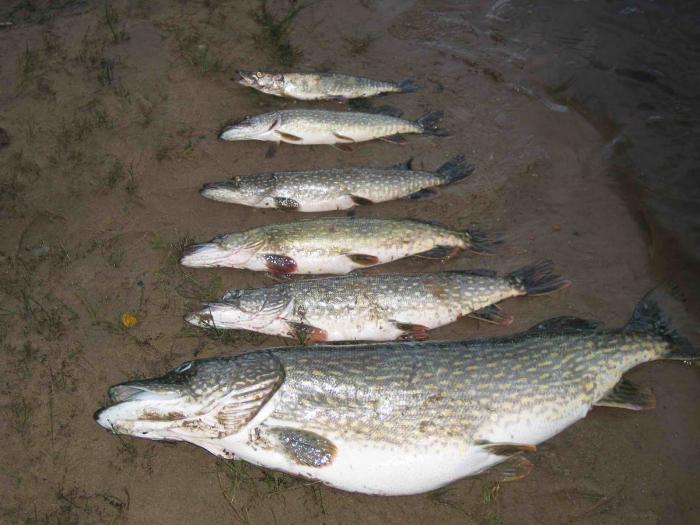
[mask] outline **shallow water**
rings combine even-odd
[[[506,241],[496,257],[461,257],[444,264],[408,259],[371,272],[485,267],[508,272],[541,257],[551,258],[573,286],[557,295],[504,302],[517,321],[507,329],[465,320],[434,332],[434,338],[459,338],[515,332],[557,314],[593,317],[619,327],[646,291],[668,279],[679,283],[691,306],[697,305],[697,185],[691,180],[697,165],[696,11],[692,2],[665,7],[649,2],[506,2],[319,2],[299,15],[291,37],[302,53],[298,68],[322,68],[380,78],[416,78],[423,91],[381,98],[411,118],[442,108],[450,138],[411,138],[406,148],[379,142],[360,145],[351,155],[331,148],[282,146],[274,158],[265,159],[265,143],[219,143],[215,132],[227,120],[280,107],[306,106],[252,92],[228,80],[234,69],[276,66],[267,49],[253,38],[260,30],[248,14],[258,3],[131,1],[113,2],[116,18],[100,3],[62,2],[45,11],[0,9],[0,18],[16,21],[0,31],[0,126],[10,134],[10,145],[1,149],[0,323],[3,416],[0,520],[9,523],[426,523],[691,523],[697,514],[700,420],[697,409],[700,384],[698,369],[675,363],[650,363],[628,374],[633,380],[652,386],[659,400],[655,412],[634,413],[600,408],[537,450],[533,475],[520,482],[497,485],[467,478],[436,494],[401,498],[376,498],[345,493],[215,459],[196,447],[114,437],[96,426],[91,414],[104,403],[107,386],[133,377],[158,375],[187,359],[285,343],[274,338],[239,333],[225,340],[207,337],[181,321],[188,308],[229,288],[266,284],[265,276],[235,270],[185,270],[174,264],[183,239],[207,240],[216,234],[294,219],[295,215],[274,210],[254,210],[207,201],[196,193],[203,183],[257,171],[331,166],[390,165],[413,157],[416,166],[433,169],[460,152],[478,168],[464,183],[443,190],[437,199],[384,204],[356,209],[359,216],[421,218],[505,233]],[[354,55],[350,39],[370,34],[377,37],[364,52]],[[119,323],[124,312],[134,312],[140,324],[128,330]],[[690,336],[699,335],[691,317]],[[317,106],[339,110],[335,102]]]

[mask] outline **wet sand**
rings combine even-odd
[[[512,333],[552,316],[571,315],[600,319],[610,327],[624,324],[637,301],[656,284],[648,237],[609,174],[609,142],[592,121],[571,108],[564,111],[514,87],[508,68],[475,52],[467,15],[451,3],[361,2],[348,6],[322,2],[298,15],[291,39],[302,53],[297,68],[333,70],[380,78],[414,78],[424,88],[416,94],[387,96],[376,103],[399,106],[410,119],[436,109],[444,110],[448,138],[411,137],[405,147],[380,142],[361,144],[350,154],[327,147],[281,146],[275,158],[265,158],[267,144],[217,142],[215,133],[226,120],[282,107],[309,106],[258,94],[230,81],[234,69],[276,66],[269,49],[255,37],[261,30],[249,14],[258,3],[147,3],[133,0],[104,5],[72,3],[42,11],[0,9],[0,21],[12,17],[16,25],[0,30],[0,122],[11,142],[0,150],[0,283],[1,386],[0,522],[7,523],[504,523],[693,523],[698,512],[700,370],[679,363],[657,362],[638,367],[628,377],[654,388],[658,402],[655,411],[637,413],[600,408],[529,455],[536,468],[525,481],[497,484],[468,478],[432,494],[388,499],[351,494],[240,464],[224,462],[191,445],[167,444],[110,435],[95,424],[91,414],[105,402],[107,386],[131,378],[158,375],[189,359],[288,343],[281,339],[240,332],[212,338],[182,322],[188,308],[232,288],[267,284],[267,277],[242,270],[187,270],[176,265],[180,248],[187,240],[207,240],[217,234],[300,217],[276,210],[256,210],[208,201],[196,193],[202,183],[254,172],[340,166],[387,166],[413,157],[416,166],[433,169],[460,152],[478,167],[467,181],[441,191],[439,198],[357,208],[357,216],[423,218],[505,234],[505,242],[495,256],[460,257],[446,263],[407,260],[370,270],[376,272],[479,268],[508,271],[540,258],[550,258],[573,285],[560,294],[503,303],[516,320],[508,329],[466,319],[432,333],[435,340]],[[133,312],[139,324],[127,330],[119,318]],[[359,44],[366,35],[376,36],[364,51]],[[313,105],[341,110],[335,102]]]

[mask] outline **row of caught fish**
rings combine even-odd
[[[554,318],[515,336],[452,342],[417,342],[304,346],[266,349],[231,356],[186,362],[164,376],[119,384],[109,389],[109,404],[94,415],[98,423],[111,431],[150,439],[188,441],[222,457],[239,459],[348,490],[373,494],[411,494],[433,490],[462,477],[488,471],[498,479],[518,479],[533,467],[522,455],[581,418],[595,405],[639,410],[654,407],[653,393],[620,377],[637,364],[657,359],[700,359],[698,352],[674,331],[651,299],[640,302],[630,322],[620,330],[605,330],[596,322],[572,318]],[[510,297],[550,293],[570,284],[552,272],[551,262],[541,260],[502,277],[488,271],[461,271],[415,274],[355,275],[279,283],[260,289],[231,290],[221,299],[186,317],[194,325],[237,328],[296,338],[306,343],[347,340],[426,339],[427,331],[467,315],[504,324],[511,321],[495,304]],[[466,250],[483,254],[495,243],[476,231],[457,231],[435,223],[413,220],[331,218],[265,226],[185,248],[181,263],[193,267],[223,266],[267,271],[280,276],[291,274],[340,274],[414,255],[442,259]],[[208,198],[252,206],[309,211],[334,210],[395,199],[420,197],[467,176],[472,170],[459,156],[432,173],[397,167],[383,170],[362,168],[264,174],[208,185],[201,191]],[[287,110],[258,116],[223,130],[222,138],[282,141],[297,144],[346,144],[383,137],[398,142],[400,133],[438,133],[435,113],[414,123],[386,115]],[[269,74],[241,73],[243,83],[269,94],[306,99],[344,99],[415,90],[412,82],[390,83],[340,75]]]

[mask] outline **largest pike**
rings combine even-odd
[[[465,476],[479,473],[514,456],[522,476],[532,466],[521,455],[585,416],[594,404],[639,410],[655,405],[651,392],[620,377],[638,364],[657,359],[696,360],[700,354],[670,328],[654,302],[641,302],[631,320],[623,329],[605,330],[592,322],[571,318],[552,319],[515,336],[457,342],[388,344],[276,348],[231,356],[186,362],[162,377],[124,383],[109,388],[110,406],[96,413],[97,423],[114,432],[150,439],[189,441],[219,456],[238,459],[325,483],[341,489],[372,494],[399,495],[431,491]]]
[[[470,250],[476,253],[488,252],[491,244],[482,234],[474,231],[457,231],[440,224],[413,219],[381,219],[344,217],[297,221],[292,223],[267,225],[243,232],[218,236],[211,241],[186,247],[180,263],[190,267],[232,267],[282,274],[344,274],[358,268],[382,264],[413,255],[429,258],[448,258],[463,250]]]

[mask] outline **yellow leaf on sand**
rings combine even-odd
[[[121,317],[121,322],[124,327],[129,328],[130,328],[138,324],[138,320],[136,316],[134,314],[128,313],[124,313]]]

